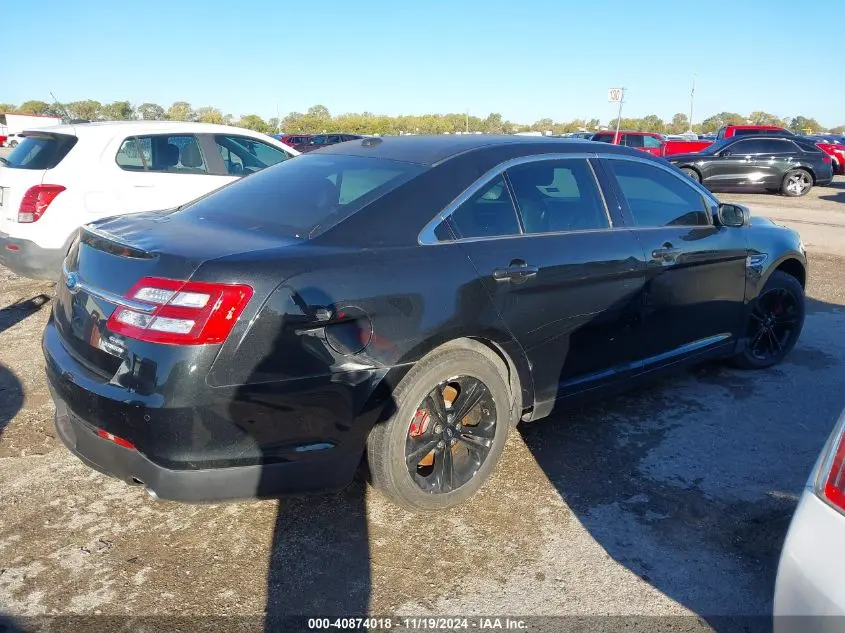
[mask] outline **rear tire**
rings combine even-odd
[[[695,169],[687,167],[680,168],[685,175],[695,182],[701,183],[701,177],[699,173]]]
[[[783,195],[790,197],[800,197],[805,195],[809,192],[813,185],[813,180],[811,174],[803,169],[794,169],[787,172],[782,181],[781,188]]]
[[[799,281],[794,277],[782,271],[776,270],[771,275],[757,299],[750,305],[744,334],[740,350],[732,360],[734,365],[742,369],[761,369],[770,367],[782,361],[795,346],[802,330],[805,316],[805,293]]]
[[[392,417],[372,428],[367,441],[367,455],[372,485],[396,505],[412,511],[436,511],[453,507],[467,500],[486,483],[499,460],[513,421],[513,401],[507,383],[507,368],[494,353],[480,345],[451,343],[435,350],[418,362],[403,379],[393,393],[395,405]],[[436,405],[437,393],[443,407]]]

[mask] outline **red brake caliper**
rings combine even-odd
[[[421,436],[427,429],[430,418],[428,411],[424,409],[418,409],[410,424],[409,436],[415,438]]]

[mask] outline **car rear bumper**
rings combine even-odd
[[[0,233],[0,265],[4,266],[16,274],[33,279],[51,281],[57,281],[60,276],[62,263],[66,254],[66,249],[45,249],[30,241],[11,237],[4,233]]]
[[[845,586],[840,578],[845,567],[845,549],[842,544],[845,533],[845,517],[822,501],[810,490],[805,490],[794,515],[782,550],[777,577],[774,601],[774,633],[824,633],[843,630],[845,623]]]
[[[365,398],[364,394],[352,391],[336,392],[327,404],[326,390],[337,385],[327,380],[322,388],[293,393],[286,400],[279,383],[272,383],[275,399],[269,406],[253,393],[243,389],[221,390],[197,385],[191,403],[181,402],[177,407],[169,397],[156,392],[148,395],[127,389],[94,373],[67,350],[52,318],[45,328],[42,344],[45,356],[47,379],[56,408],[56,428],[64,444],[88,466],[128,483],[141,485],[157,498],[190,502],[272,497],[341,488],[353,479],[362,457],[367,433],[379,411],[373,406],[356,416],[352,404]],[[297,403],[312,404],[318,402],[303,414]],[[130,448],[115,441],[109,434],[129,443]],[[186,384],[176,390],[186,392]]]
[[[320,490],[329,490],[345,486],[351,477],[338,477],[339,474],[357,466],[357,460],[352,464],[333,463],[326,465],[325,460],[189,470],[176,470],[163,467],[136,450],[119,445],[98,435],[96,429],[71,412],[59,398],[54,398],[57,408],[55,422],[57,434],[70,451],[88,466],[102,473],[119,479],[128,484],[142,486],[155,498],[187,502],[211,502],[237,499],[262,498]]]

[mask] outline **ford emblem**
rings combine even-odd
[[[79,276],[76,272],[71,272],[66,276],[65,283],[68,290],[72,293],[78,290],[79,282]]]

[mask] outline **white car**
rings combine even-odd
[[[170,209],[189,202],[241,177],[298,155],[296,150],[264,134],[231,126],[184,122],[133,121],[87,123],[57,126],[23,132],[20,144],[4,159],[0,159],[0,263],[21,276],[54,281],[59,277],[62,262],[80,226],[100,218],[137,212]]]
[[[782,550],[777,577],[774,601],[774,633],[824,633],[845,631],[845,583],[842,578],[845,567],[845,412],[843,412],[815,466],[806,485],[794,515]]]

